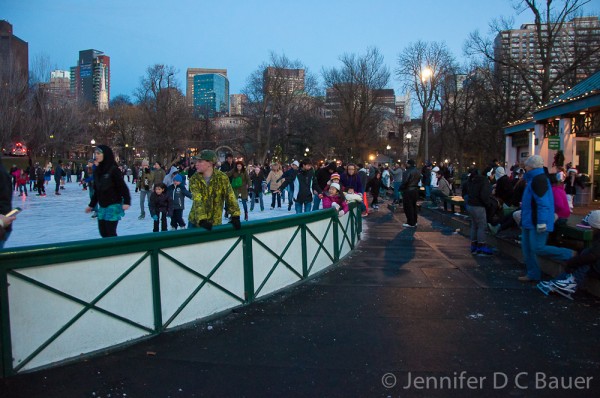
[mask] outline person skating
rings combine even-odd
[[[183,219],[183,211],[185,207],[185,196],[192,200],[192,196],[191,194],[182,183],[183,182],[183,178],[179,173],[173,177],[173,184],[168,187],[168,195],[172,198],[173,206],[173,211],[171,217],[171,230],[177,230],[178,227],[185,228],[186,225]]]
[[[222,224],[222,211],[226,202],[231,216],[231,223],[235,229],[241,229],[240,214],[240,209],[232,187],[226,174],[215,168],[217,161],[217,157],[215,152],[211,150],[202,150],[199,155],[192,158],[196,166],[196,172],[190,179],[190,191],[192,195],[193,204],[189,216],[188,228],[194,228],[201,227],[211,231],[213,226]]]
[[[154,186],[152,194],[150,196],[150,203],[149,208],[150,214],[153,220],[153,232],[159,232],[159,223],[161,231],[167,231],[167,217],[171,217],[173,212],[173,201],[171,197],[167,192],[167,186],[163,183],[159,183]]]
[[[98,203],[98,209],[97,214],[98,226],[100,234],[103,238],[117,236],[117,228],[118,222],[124,215],[126,210],[129,209],[131,201],[129,190],[118,167],[112,150],[107,145],[99,145],[94,149],[95,157],[94,161],[96,166],[93,173],[94,194],[85,210],[86,213],[91,213]]]

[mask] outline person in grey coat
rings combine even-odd
[[[390,172],[393,182],[393,190],[394,188],[393,201],[395,203],[399,203],[400,195],[400,186],[402,182],[403,176],[404,171],[400,164],[401,163],[396,163]]]

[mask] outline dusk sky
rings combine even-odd
[[[301,62],[311,71],[319,75],[323,67],[340,67],[339,56],[345,53],[364,54],[369,46],[378,47],[393,75],[398,55],[408,44],[420,40],[445,42],[457,59],[463,59],[462,47],[470,32],[477,30],[487,35],[490,21],[501,16],[515,18],[514,28],[534,20],[530,10],[517,15],[512,6],[516,0],[456,0],[452,1],[362,0],[226,0],[215,1],[195,0],[0,0],[0,18],[12,22],[14,34],[29,43],[30,68],[36,56],[47,56],[54,68],[67,70],[76,64],[80,50],[93,49],[102,51],[111,58],[111,99],[120,94],[132,96],[147,68],[158,63],[174,66],[178,71],[176,78],[185,94],[185,72],[188,67],[205,68],[227,68],[231,94],[240,93],[251,73],[268,60],[271,51]],[[597,3],[592,2],[585,7],[586,14],[599,13]],[[393,77],[389,86],[399,93],[400,83]]]

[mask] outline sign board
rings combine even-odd
[[[83,64],[81,65],[80,66],[80,77],[82,78],[87,77],[91,77],[92,75],[92,65],[90,64]]]
[[[561,149],[560,140],[560,136],[556,135],[552,136],[549,136],[548,139],[548,149],[551,150],[559,150]]]

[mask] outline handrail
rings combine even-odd
[[[354,248],[362,231],[360,209],[352,204],[349,213],[340,218],[333,209],[243,223],[242,229],[236,231],[229,225],[218,226],[209,231],[200,228],[161,233],[146,233],[138,235],[12,248],[0,250],[0,376],[6,376],[67,360],[73,360],[113,346],[132,342],[146,336],[158,334],[170,328],[197,321],[241,305],[246,305],[261,297],[311,277],[335,263]]]

